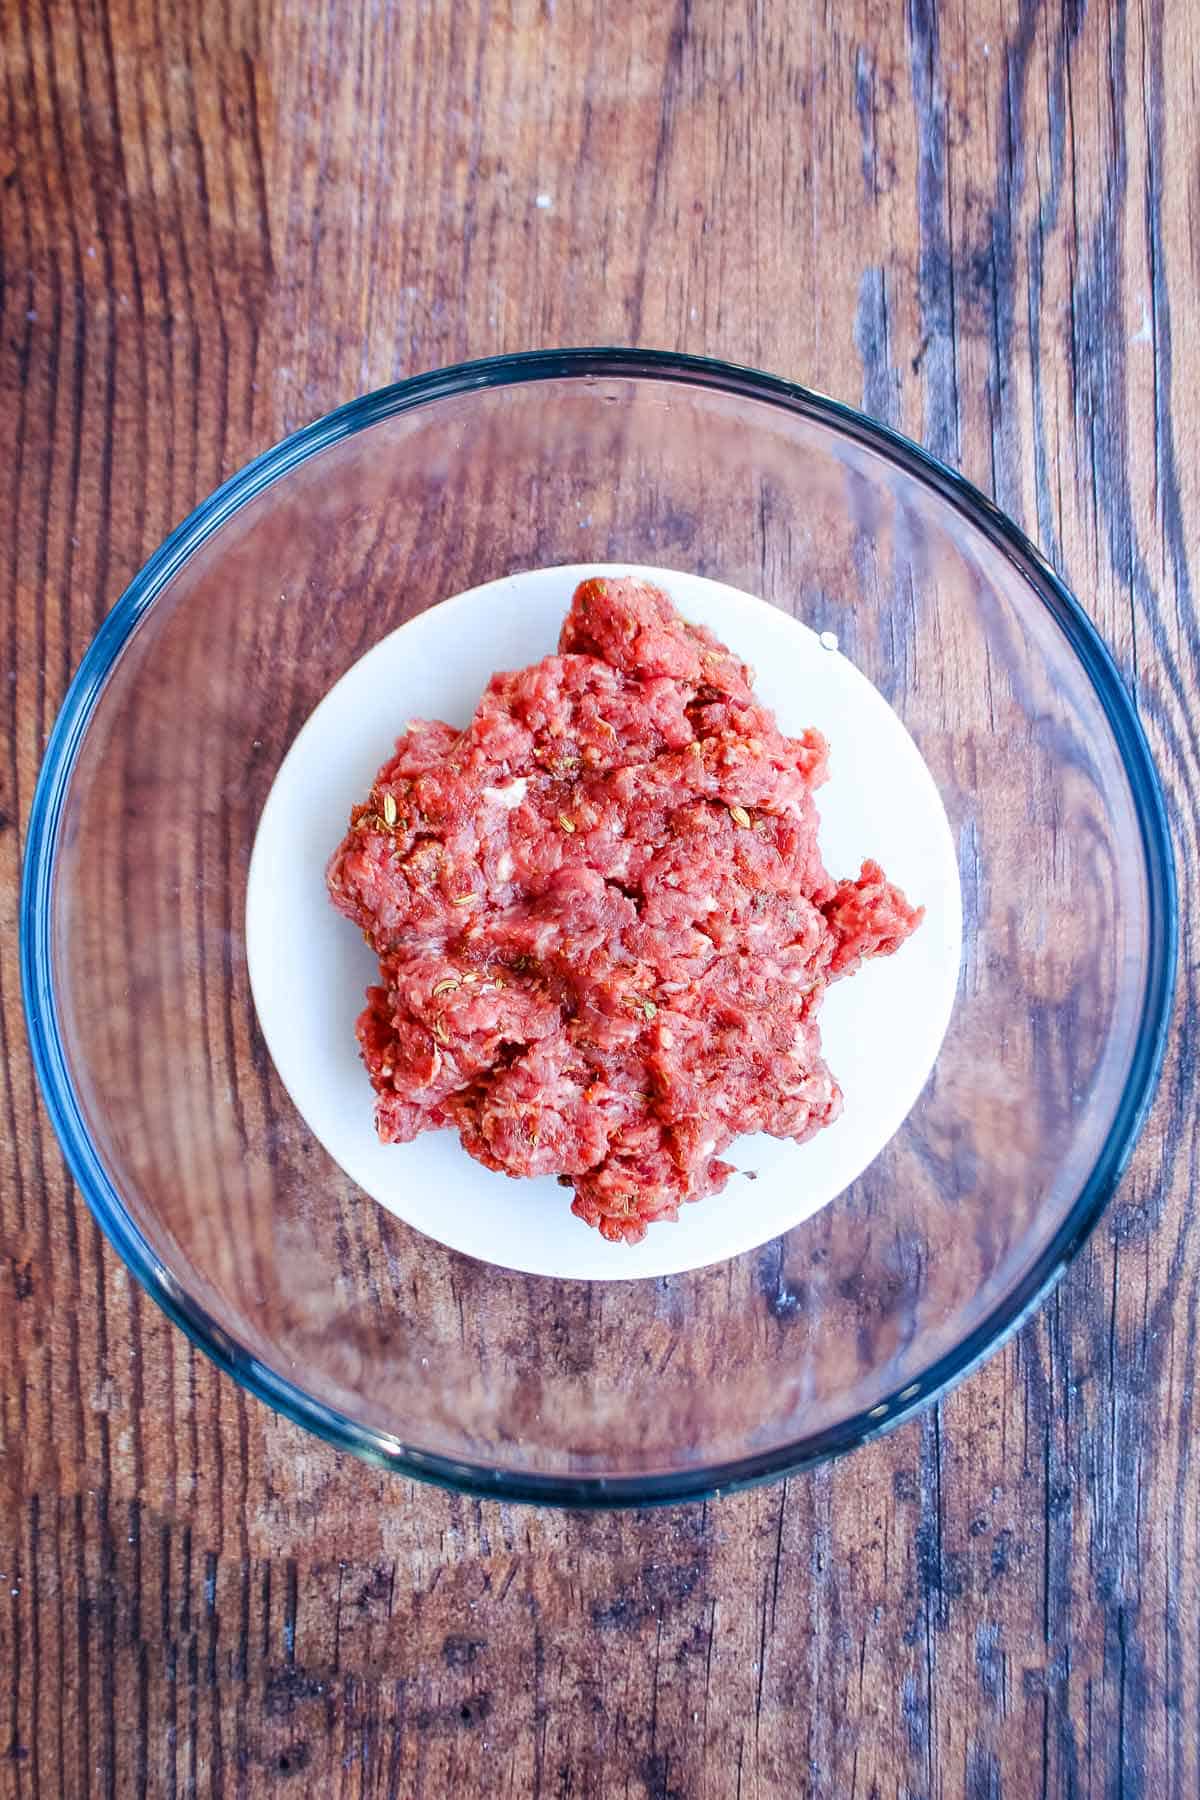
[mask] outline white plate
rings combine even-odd
[[[495,581],[429,609],[379,643],[346,673],[315,710],[282,763],[260,820],[249,873],[246,930],[249,972],[260,1023],[279,1075],[316,1138],[364,1191],[414,1227],[461,1252],[524,1272],[579,1279],[657,1277],[710,1264],[755,1247],[804,1221],[856,1179],[900,1127],[930,1073],[950,1019],[961,955],[961,894],[953,839],[935,783],[907,731],[874,686],[833,647],[787,614],[747,594],[702,577],[634,565],[580,565],[532,571]],[[587,575],[637,574],[661,583],[687,618],[709,626],[757,671],[756,693],[790,734],[815,725],[831,742],[831,780],[818,792],[823,858],[834,877],[856,876],[864,856],[873,856],[928,916],[899,954],[870,964],[829,991],[820,1017],[824,1051],[846,1097],[842,1118],[803,1147],[761,1135],[739,1139],[723,1156],[739,1167],[722,1194],[682,1208],[679,1221],[653,1224],[641,1245],[612,1245],[570,1213],[570,1195],[551,1178],[513,1180],[473,1162],[451,1132],[429,1132],[407,1146],[383,1146],[373,1131],[373,1096],[358,1056],[354,1025],[377,966],[359,933],[334,911],[324,888],[325,864],[344,832],[351,805],[364,797],[410,716],[466,724],[492,672],[526,665],[553,651],[575,585]]]

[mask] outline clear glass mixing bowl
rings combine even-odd
[[[352,403],[265,454],[204,503],[152,558],[104,624],[73,683],[48,749],[30,823],[21,919],[30,1038],[49,1110],[77,1180],[107,1235],[146,1288],[220,1365],[260,1397],[335,1443],[405,1472],[495,1496],[588,1504],[680,1498],[778,1474],[851,1447],[925,1401],[1003,1339],[1066,1264],[1114,1189],[1145,1112],[1160,1062],[1175,964],[1172,860],[1160,792],[1139,724],[1108,655],[1077,603],[1013,526],[964,481],[879,425],[794,385],[730,366],[664,354],[602,350],[516,356],[418,377]],[[424,1239],[361,1194],[319,1148],[276,1078],[255,1021],[242,942],[246,873],[260,809],[292,737],[329,687],[376,640],[439,599],[521,568],[595,560],[689,568],[760,595],[837,638],[902,716],[939,784],[959,847],[967,932],[957,1007],[935,1072],[901,1133],[851,1190],[793,1233],[731,1263],[656,1281],[583,1285],[503,1272]]]

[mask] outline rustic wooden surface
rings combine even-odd
[[[1181,1007],[1159,1101],[1128,1177],[1092,1245],[1022,1334],[935,1410],[833,1469],[719,1503],[646,1515],[582,1517],[476,1504],[380,1477],[277,1420],[191,1351],[110,1255],[71,1184],[34,1092],[20,1017],[15,920],[20,845],[44,738],[72,668],[105,610],[165,530],[250,453],[361,389],[465,355],[568,342],[622,342],[712,352],[806,379],[900,426],[961,466],[1034,534],[1093,611],[1137,697],[1168,785],[1182,869],[1196,868],[1198,635],[1193,586],[1197,479],[1200,14],[1185,0],[907,0],[680,0],[674,5],[311,0],[11,0],[0,23],[0,206],[3,660],[0,790],[0,1433],[0,1796],[234,1794],[608,1796],[1195,1796],[1200,1790],[1200,1474],[1193,1460],[1199,1253],[1193,1223],[1195,938],[1186,884]],[[135,1417],[146,1449],[136,1478],[128,1444]]]

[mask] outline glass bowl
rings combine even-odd
[[[601,350],[520,355],[424,375],[355,401],[264,454],[205,502],[154,555],[103,625],[76,676],[50,741],[30,821],[22,905],[23,973],[31,1042],[48,1107],[75,1176],[108,1238],[151,1294],[215,1361],[254,1393],[330,1441],[403,1472],[493,1496],[581,1505],[683,1499],[793,1470],[856,1445],[935,1395],[1011,1332],[1076,1250],[1115,1187],[1146,1111],[1162,1055],[1176,955],[1172,861],[1161,793],[1142,733],[1111,659],[1079,606],[1014,526],[960,478],[884,427],[795,385],[728,365],[666,354]],[[655,1280],[593,1284],[511,1274],[444,1249],[367,1200],[327,1157],[292,1106],[265,1051],[249,993],[243,935],[246,876],[258,817],[284,753],[318,700],[371,644],[441,598],[522,568],[595,560],[691,569],[768,599],[837,639],[901,715],[939,785],[958,847],[966,932],[956,1009],[935,1071],[902,1130],[850,1190],[792,1233],[727,1264]]]

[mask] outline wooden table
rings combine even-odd
[[[216,1373],[133,1286],[72,1187],[34,1090],[20,1015],[15,919],[21,839],[45,736],[72,669],[120,589],[174,521],[249,455],[357,391],[463,356],[570,342],[674,346],[739,359],[811,382],[895,424],[963,468],[1038,538],[1107,634],[1141,710],[1168,787],[1182,870],[1196,868],[1198,623],[1196,608],[1200,16],[1186,0],[969,1],[542,4],[14,0],[5,15],[0,110],[3,756],[0,766],[0,1220],[0,1796],[210,1795],[533,1796],[1194,1796],[1200,1791],[1200,1470],[1193,1459],[1199,1252],[1194,1213],[1196,940],[1187,883],[1178,1023],[1153,1120],[1106,1221],[1057,1292],[1013,1342],[941,1405],[838,1467],[700,1508],[591,1518],[478,1504],[384,1478],[301,1435]],[[148,1450],[137,1480],[128,1445],[136,1412]]]

